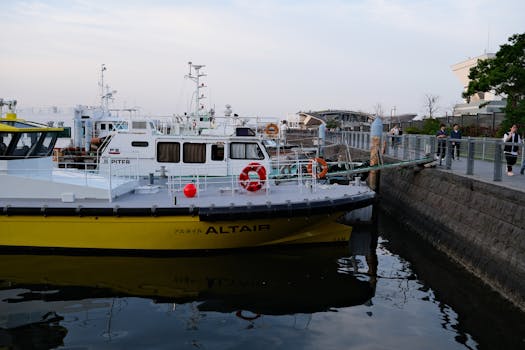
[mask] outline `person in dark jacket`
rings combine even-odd
[[[454,123],[453,128],[453,129],[450,134],[451,144],[452,147],[451,152],[452,159],[454,160],[454,154],[456,154],[456,157],[458,161],[460,158],[460,144],[462,144],[458,141],[455,141],[455,139],[460,139],[462,138],[462,134],[460,130],[459,129],[459,125]]]
[[[438,140],[437,154],[436,154],[439,159],[439,165],[442,165],[442,160],[445,156],[446,146],[446,139],[448,135],[447,134],[445,128],[445,124],[441,124],[439,129],[436,134],[437,142]]]

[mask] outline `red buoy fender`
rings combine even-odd
[[[239,182],[242,187],[251,192],[255,192],[261,189],[263,185],[266,180],[267,176],[265,167],[259,163],[253,162],[248,164],[242,171],[239,176]],[[258,179],[250,178],[250,173],[254,173],[257,174]]]

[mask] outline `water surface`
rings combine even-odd
[[[481,283],[385,215],[379,219],[378,235],[355,231],[350,245],[285,248],[192,256],[150,257],[123,257],[1,254],[0,259],[0,345],[8,348],[185,349],[514,349],[525,348],[525,316]]]

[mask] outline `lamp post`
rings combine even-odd
[[[391,113],[390,122],[391,124],[394,117],[395,119],[396,113],[396,106],[393,106],[391,109]],[[399,123],[399,120],[398,121]]]

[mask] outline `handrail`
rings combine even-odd
[[[465,170],[465,175],[473,175],[492,179],[494,181],[502,181],[502,169],[505,164],[504,147],[510,145],[519,147],[519,155],[515,167],[519,170],[525,163],[525,143],[504,142],[499,138],[473,137],[464,137],[458,140],[448,137],[443,140],[445,147],[441,166],[447,170]],[[402,161],[423,159],[429,155],[433,156],[439,153],[439,146],[437,138],[433,135],[410,134],[398,135],[391,135],[383,132],[382,139],[382,152],[387,156]],[[337,132],[327,132],[327,139],[333,143],[344,143],[355,149],[370,151],[370,137],[368,132],[354,131],[339,131]],[[459,143],[459,150],[454,148],[453,143]],[[460,162],[457,161],[458,151]]]

